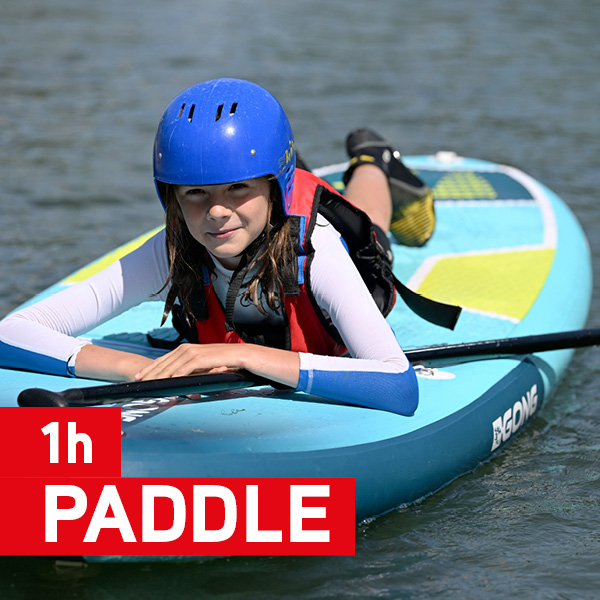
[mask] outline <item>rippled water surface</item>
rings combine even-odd
[[[128,0],[66,0],[13,2],[1,0],[0,203],[1,231],[0,315],[88,261],[161,222],[162,214],[153,189],[151,166],[153,135],[163,109],[176,93],[195,82],[219,76],[237,76],[260,82],[277,96],[289,113],[302,154],[312,166],[343,160],[343,139],[350,128],[368,124],[390,137],[406,155],[444,150],[516,165],[551,187],[568,202],[583,224],[595,258],[596,274],[600,267],[599,120],[600,90],[600,4],[595,0],[427,0],[417,3],[400,0],[308,0],[293,2],[270,0]],[[234,558],[175,565],[114,565],[62,568],[43,558],[0,558],[0,598],[308,598],[592,598],[600,584],[600,358],[596,349],[578,351],[562,387],[528,429],[500,457],[415,506],[394,512],[356,530],[356,557]],[[600,291],[597,286],[589,324],[600,324]]]

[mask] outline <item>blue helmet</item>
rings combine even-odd
[[[291,205],[295,166],[295,146],[291,127],[283,109],[277,100],[263,88],[251,82],[235,79],[217,79],[192,86],[177,96],[167,107],[159,124],[154,147],[154,177],[160,199],[164,207],[163,183],[185,185],[210,185],[227,183],[271,175],[275,177],[281,190],[284,213],[288,214]]]

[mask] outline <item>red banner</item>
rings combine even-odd
[[[342,555],[354,554],[354,480],[350,478],[321,479],[317,478],[95,478],[42,480],[21,478],[3,481],[10,493],[1,494],[0,519],[3,534],[0,538],[0,554],[5,555]]]
[[[117,477],[121,475],[121,412],[119,407],[96,407],[92,409],[79,407],[43,408],[2,407],[0,414],[0,458],[0,477],[80,477],[84,476]]]
[[[120,409],[112,407],[93,408],[3,408],[0,417],[4,430],[0,436],[0,451],[5,458],[0,468],[1,485],[0,494],[0,555],[171,555],[192,556],[227,555],[354,555],[354,478],[122,478]]]

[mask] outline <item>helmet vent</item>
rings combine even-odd
[[[193,119],[193,115],[195,110],[195,104],[193,104],[190,108],[189,114],[188,117],[188,121],[191,123]]]
[[[178,116],[178,118],[181,118],[182,115],[185,107],[185,103],[184,102],[181,106]]]
[[[222,104],[218,106],[216,115],[215,120],[216,121],[220,120],[221,116],[222,116],[224,105]],[[238,102],[234,102],[231,106],[229,113],[229,117],[230,116],[234,115],[236,111],[238,106]]]

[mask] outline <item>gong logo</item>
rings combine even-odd
[[[493,431],[493,441],[491,451],[495,450],[521,428],[521,427],[536,411],[538,407],[538,397],[537,384],[534,384],[521,399],[516,401],[512,407],[506,410],[504,414],[493,421],[492,425]]]

